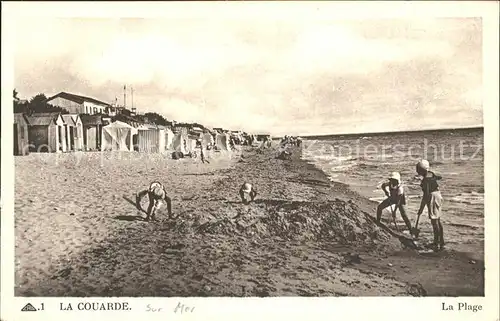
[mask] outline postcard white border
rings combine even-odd
[[[498,288],[499,201],[499,113],[498,79],[499,61],[498,43],[499,35],[498,2],[489,1],[453,2],[365,2],[361,1],[343,2],[272,2],[179,2],[175,3],[129,2],[115,3],[67,2],[63,3],[47,2],[28,3],[18,2],[2,3],[2,98],[1,173],[2,180],[1,193],[2,200],[1,235],[2,264],[1,269],[1,320],[86,320],[91,319],[130,320],[142,317],[153,320],[236,319],[320,319],[337,320],[341,319],[398,320],[498,320]],[[13,80],[12,22],[20,15],[54,17],[162,17],[203,16],[213,10],[233,18],[244,13],[245,17],[271,18],[283,14],[284,10],[298,19],[307,15],[330,19],[368,18],[483,17],[483,57],[484,75],[483,89],[485,172],[485,298],[404,298],[364,297],[344,298],[119,298],[115,300],[128,302],[133,309],[128,312],[66,312],[58,310],[60,302],[99,301],[95,298],[14,298],[14,221],[13,217],[14,203],[14,171],[11,127],[13,116],[11,111]],[[441,311],[441,302],[461,302],[465,300],[471,304],[482,304],[484,309],[481,313],[453,313]],[[37,305],[44,301],[45,312],[20,313],[20,308],[28,302]],[[192,313],[174,314],[173,310],[179,301],[196,308]],[[147,303],[166,309],[162,312],[144,314]],[[259,7],[258,11],[247,9]]]

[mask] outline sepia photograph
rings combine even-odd
[[[13,150],[2,150],[14,156],[14,296],[21,297],[485,297],[485,139],[483,21],[481,17],[416,17],[330,18],[328,14],[289,16],[285,5],[280,13],[224,15],[212,14],[173,17],[19,17],[12,37],[13,69],[12,107],[13,119]],[[478,306],[464,303],[463,310],[475,310]]]

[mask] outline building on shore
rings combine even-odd
[[[205,132],[205,128],[202,126],[198,124],[193,124],[189,129],[189,135],[193,136],[198,137]]]
[[[108,114],[110,111],[111,105],[105,102],[93,98],[69,93],[65,92],[61,92],[47,99],[45,102],[53,106],[63,108],[71,114],[87,114],[91,115],[100,114]]]
[[[93,151],[100,150],[101,143],[102,139],[102,129],[103,125],[101,115],[93,115],[81,114],[80,117],[82,122],[83,132],[84,150],[89,151]]]
[[[68,114],[63,114],[65,115],[61,115],[64,121],[64,132],[67,145],[67,151],[75,151],[76,149],[75,138],[76,128],[76,124],[72,116]]]
[[[216,127],[214,127],[213,130],[214,134],[220,134],[225,133],[226,130],[222,128]]]
[[[30,146],[30,151],[37,152],[65,152],[67,149],[64,121],[60,113],[35,113],[26,117],[29,125],[28,130],[28,138]]]
[[[184,123],[177,123],[173,126],[172,131],[176,134],[180,134],[188,136],[190,128],[191,127],[190,124]]]
[[[133,136],[137,134],[137,129],[130,125],[124,122],[119,121],[115,121],[106,126],[102,127],[102,139],[101,150],[104,151],[110,150],[113,151],[134,151],[133,140]]]
[[[145,153],[157,153],[161,152],[162,146],[160,146],[160,131],[156,125],[144,123],[137,128],[138,131],[137,134],[137,151]]]
[[[75,150],[78,151],[82,151],[84,150],[84,146],[83,129],[83,124],[81,119],[79,115],[77,114],[69,114],[73,120],[75,124],[75,135],[74,133],[75,141]]]
[[[30,151],[29,150],[29,133],[28,129],[29,123],[26,115],[22,113],[16,113],[14,114],[13,147],[13,151],[14,155],[28,155]]]

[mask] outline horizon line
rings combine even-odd
[[[361,135],[372,136],[388,134],[415,133],[422,132],[445,131],[451,130],[480,129],[484,129],[484,123],[479,125],[475,125],[459,127],[435,128],[426,129],[400,130],[389,131],[371,132],[346,133],[324,134],[318,134],[298,135],[304,138],[316,138],[338,136],[359,136]]]

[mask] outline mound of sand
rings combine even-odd
[[[390,236],[376,227],[373,223],[368,221],[362,212],[353,202],[336,199],[332,201],[316,202],[269,200],[250,205],[246,213],[236,213],[231,217],[225,217],[218,219],[210,215],[196,215],[196,219],[182,219],[171,222],[170,227],[177,231],[185,233],[193,233],[266,238],[278,237],[285,240],[314,241],[332,241],[342,244],[362,244],[369,245],[388,240]]]

